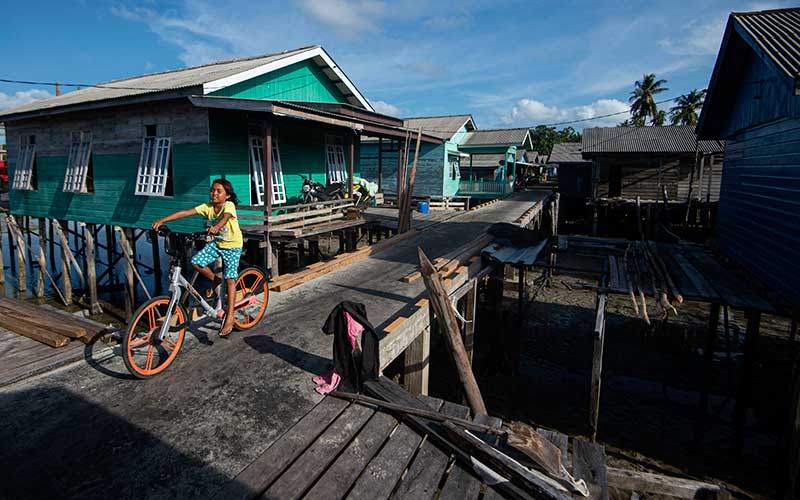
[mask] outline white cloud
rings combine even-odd
[[[0,110],[13,108],[36,101],[53,97],[53,94],[47,91],[39,89],[34,89],[27,91],[19,91],[11,95],[0,92]]]
[[[525,126],[532,127],[537,125],[593,118],[606,115],[620,113],[616,115],[585,122],[580,122],[571,126],[575,128],[582,128],[588,126],[612,126],[626,119],[625,113],[629,110],[629,105],[616,99],[600,99],[590,104],[563,108],[556,106],[548,106],[540,101],[533,99],[521,99],[513,107],[510,112],[500,119],[504,124],[510,126]]]
[[[378,27],[375,21],[386,12],[386,5],[381,2],[369,0],[298,0],[297,2],[300,7],[319,22],[331,28],[340,35],[350,37],[366,31],[370,32],[377,31]]]
[[[696,19],[689,22],[682,28],[676,37],[670,37],[659,40],[658,44],[665,52],[675,55],[686,55],[695,56],[716,55],[719,49],[727,21],[726,15],[707,22]]]
[[[370,100],[369,102],[375,110],[375,111],[379,113],[396,117],[400,117],[402,113],[401,109],[398,107],[381,100],[374,101]]]

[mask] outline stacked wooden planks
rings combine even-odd
[[[53,347],[62,347],[66,345],[72,340],[78,340],[86,344],[90,344],[101,330],[96,324],[81,319],[72,315],[43,308],[14,299],[6,298],[0,298],[0,327]]]
[[[465,264],[481,252],[481,250],[491,243],[495,237],[485,233],[476,239],[448,253],[433,260],[433,264],[442,275],[447,275],[452,273]],[[402,282],[409,283],[419,280],[422,276],[420,271],[416,271],[400,278]]]
[[[303,270],[295,273],[286,274],[279,277],[270,283],[270,289],[279,292],[285,291],[300,285],[314,279],[378,253],[389,249],[398,243],[418,236],[419,232],[415,230],[411,230],[388,239],[383,240],[373,245],[351,252],[339,255],[332,259],[325,261],[312,264]]]

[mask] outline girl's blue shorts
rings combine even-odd
[[[209,266],[219,258],[222,258],[223,264],[223,277],[226,279],[237,279],[239,263],[242,252],[242,248],[220,248],[216,242],[209,242],[203,249],[192,258],[191,262],[196,265],[203,267]]]

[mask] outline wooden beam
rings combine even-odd
[[[427,395],[429,386],[429,375],[430,367],[429,363],[430,353],[430,345],[431,335],[430,328],[425,328],[420,334],[408,347],[405,351],[404,356],[405,368],[403,376],[406,390],[415,395]]]
[[[729,494],[720,486],[709,483],[681,478],[625,469],[613,468],[607,467],[608,485],[613,488],[643,493],[647,493],[685,499],[716,499],[720,500],[730,498]]]
[[[354,151],[355,147],[355,135],[348,135],[348,164],[347,166],[348,170],[347,193],[348,198],[353,196],[354,174],[354,169],[355,155]]]
[[[262,166],[264,179],[264,219],[267,223],[264,229],[265,252],[267,269],[268,279],[273,275],[273,268],[275,268],[274,276],[278,276],[278,270],[273,257],[272,246],[270,240],[270,231],[268,225],[272,210],[272,183],[273,159],[272,154],[273,128],[268,125],[262,142],[264,147],[263,152]]]
[[[596,441],[596,437],[598,428],[601,386],[601,378],[606,324],[605,311],[607,300],[607,296],[603,291],[597,295],[596,304],[595,323],[593,331],[593,349],[591,383],[590,412],[590,430],[592,441]]]
[[[102,309],[98,301],[96,274],[95,249],[95,245],[92,226],[87,228],[86,223],[81,222],[80,225],[87,229],[85,232],[86,245],[87,269],[87,276],[89,291],[89,301],[90,309],[92,314],[102,314]]]
[[[383,155],[383,138],[379,138],[378,151],[378,192],[383,194],[383,183],[382,185],[383,177],[383,171],[382,167]]]
[[[481,394],[470,365],[457,323],[448,295],[441,278],[421,248],[418,248],[418,252],[421,270],[430,302],[445,334],[445,338],[456,365],[459,377],[464,387],[466,397],[471,407],[475,413],[487,413]]]

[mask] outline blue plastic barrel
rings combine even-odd
[[[418,209],[419,213],[424,214],[428,214],[429,212],[429,203],[426,201],[420,201],[418,204]]]

